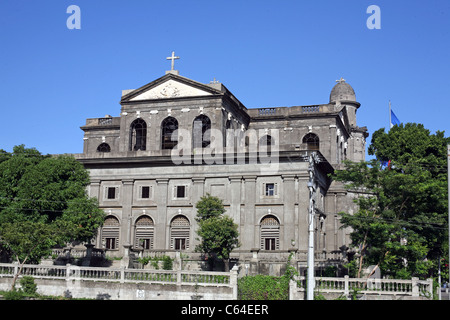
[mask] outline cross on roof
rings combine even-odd
[[[345,78],[344,80],[342,77],[338,80],[335,81],[339,83],[345,82]]]
[[[171,60],[171,70],[174,70],[174,60],[179,59],[181,58],[177,56],[176,57],[174,51],[172,51],[172,53],[171,57],[168,57],[165,59],[170,60]]]

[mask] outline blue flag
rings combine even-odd
[[[391,129],[394,125],[400,125],[401,122],[399,120],[396,116],[394,112],[391,109],[391,121],[390,125]]]

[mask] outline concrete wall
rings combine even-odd
[[[42,295],[62,296],[76,298],[84,298],[106,300],[198,300],[202,299],[209,300],[233,300],[233,288],[228,287],[204,286],[168,284],[128,283],[96,281],[74,279],[66,280],[42,279],[34,279],[37,286],[37,292]],[[0,278],[0,290],[9,291],[12,282],[12,278]],[[20,288],[19,284],[16,288]]]

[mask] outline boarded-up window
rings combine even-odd
[[[152,219],[147,216],[142,216],[136,221],[135,232],[135,248],[142,248],[145,250],[153,249],[154,237],[154,223]]]
[[[190,240],[189,242],[190,234],[190,224],[188,219],[184,216],[178,215],[172,221],[170,227],[170,245],[171,249],[181,250],[189,249]]]
[[[108,216],[105,220],[102,229],[102,244],[103,242],[105,248],[108,249],[118,249],[119,245],[119,241],[120,227],[119,221],[115,217],[111,216]]]
[[[273,215],[269,215],[264,217],[261,221],[260,230],[260,248],[263,250],[279,250],[280,228],[280,224],[277,218]]]

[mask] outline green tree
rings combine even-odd
[[[395,126],[387,133],[382,129],[375,132],[368,153],[377,157],[372,161],[357,163],[346,163],[346,169],[335,171],[335,179],[344,182],[349,189],[359,192],[360,196],[355,199],[360,209],[354,214],[341,213],[343,226],[352,228],[351,238],[353,245],[361,249],[358,269],[358,277],[363,265],[375,264],[385,274],[397,277],[431,277],[439,257],[443,254],[443,245],[446,241],[447,207],[447,176],[445,170],[446,148],[449,138],[445,138],[443,132],[432,134],[421,125],[415,124]]]
[[[196,203],[197,213],[196,221],[199,222],[208,219],[212,217],[217,217],[225,213],[225,209],[223,203],[223,202],[220,198],[212,196],[208,192],[205,196],[201,197],[200,201]]]
[[[238,225],[234,223],[230,217],[222,215],[225,211],[225,210],[221,199],[207,194],[204,198],[203,196],[196,206],[198,210],[196,220],[200,226],[196,233],[200,236],[201,243],[196,246],[196,251],[204,253],[208,257],[208,261],[213,261],[215,257],[224,261],[225,271],[229,271],[229,259],[231,251],[235,248],[239,246],[238,235]]]
[[[14,147],[12,154],[0,153],[0,217],[0,243],[21,265],[21,269],[26,262],[37,263],[43,257],[48,255],[54,246],[73,241],[87,241],[95,235],[98,228],[103,224],[104,212],[98,208],[97,200],[87,197],[86,188],[89,182],[89,175],[82,165],[72,157],[66,156],[51,157],[42,155],[35,149],[28,149],[23,146]]]

